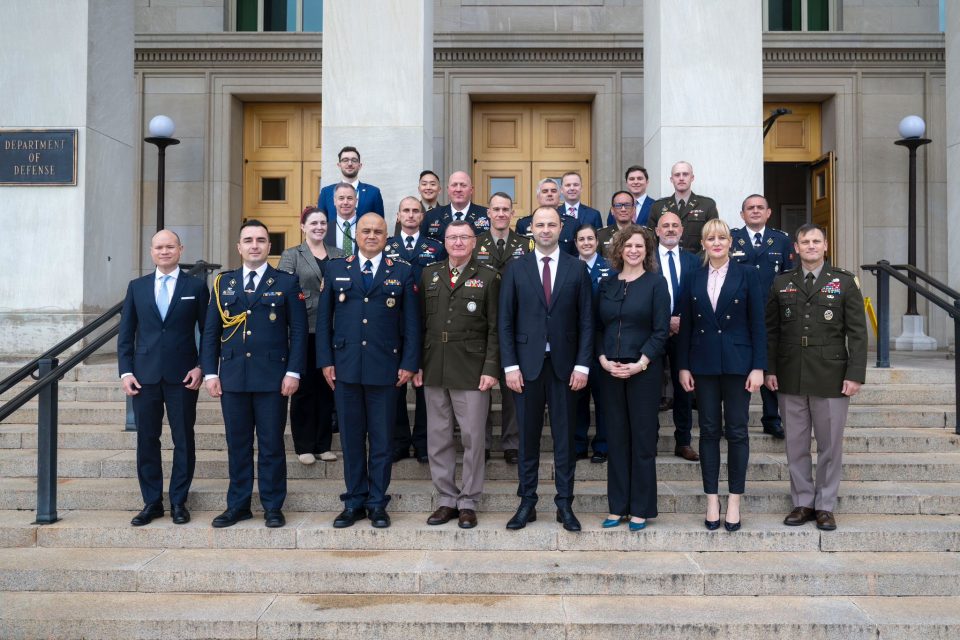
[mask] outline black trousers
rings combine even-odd
[[[316,368],[316,342],[314,333],[310,333],[308,337],[307,358],[306,366],[301,375],[299,388],[291,398],[290,409],[291,432],[296,454],[310,453],[317,454],[330,451],[332,440],[332,424],[334,404],[334,394],[324,378],[321,371]]]
[[[415,407],[414,422],[412,434],[407,407],[407,385],[397,390],[397,408],[396,421],[393,434],[393,451],[406,451],[408,454],[411,444],[417,456],[427,454],[427,425],[424,387],[415,388]]]
[[[669,361],[669,368],[671,384],[673,388],[673,407],[672,412],[675,429],[674,434],[676,447],[685,446],[690,446],[692,441],[692,394],[684,390],[679,382],[679,369],[675,366],[677,346],[677,336],[672,336],[668,338],[665,358]]]
[[[542,434],[545,408],[549,404],[550,424],[554,450],[556,498],[555,502],[558,506],[571,505],[573,500],[574,476],[576,464],[574,442],[577,396],[569,387],[569,379],[561,379],[555,374],[549,355],[546,356],[539,376],[533,380],[524,379],[524,391],[520,394],[515,394],[519,432],[519,478],[518,495],[525,504],[535,504],[538,500],[537,490],[540,453],[540,442]]]
[[[609,448],[607,467],[608,475],[608,509],[610,514],[625,515],[651,519],[658,515],[657,506],[656,454],[657,448],[658,413],[663,370],[662,359],[650,362],[647,370],[625,379],[615,378],[604,370],[602,374],[602,391],[607,412],[607,437]]]
[[[720,448],[719,442],[722,431],[727,441],[728,461],[728,487],[731,494],[744,494],[746,472],[749,456],[749,439],[747,427],[749,418],[749,406],[751,394],[745,389],[746,375],[694,375],[700,427],[699,451],[703,485],[705,494],[719,494]]]
[[[278,392],[223,392],[221,404],[225,425],[230,483],[227,495],[227,507],[234,509],[250,509],[254,477],[254,437],[257,443],[256,462],[256,474],[261,504],[265,511],[282,509],[286,497],[287,483],[284,435],[287,410],[287,399]]]
[[[163,483],[160,437],[162,430],[162,419],[166,408],[174,448],[173,461],[169,489],[170,505],[183,505],[186,501],[195,470],[195,426],[198,391],[188,389],[181,383],[160,382],[155,384],[143,384],[138,395],[133,396],[133,406],[137,427],[137,473],[144,504],[162,503]]]

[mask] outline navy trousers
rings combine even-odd
[[[412,445],[416,455],[427,455],[427,422],[424,389],[423,387],[415,388],[416,401],[415,406],[414,422],[412,434],[407,407],[407,385],[397,390],[397,409],[395,427],[393,437],[393,450],[409,452]]]
[[[387,492],[390,483],[392,463],[392,435],[396,414],[396,396],[398,389],[393,385],[363,385],[336,380],[335,397],[338,410],[340,439],[342,447],[346,490],[340,497],[346,508],[369,508],[386,507],[391,499]]]
[[[703,485],[705,494],[718,494],[720,463],[720,439],[722,431],[727,441],[728,461],[728,478],[729,494],[744,494],[746,470],[749,457],[749,441],[748,428],[750,393],[745,389],[746,375],[695,375],[695,393],[697,399],[700,431],[699,451]]]
[[[690,446],[692,441],[692,395],[684,390],[679,382],[679,369],[675,366],[677,345],[677,336],[671,336],[667,342],[666,357],[669,362],[670,377],[673,390],[673,407],[672,411],[675,428],[674,434],[676,447],[685,446]]]
[[[195,470],[195,426],[198,391],[188,389],[181,383],[160,382],[156,384],[143,384],[138,395],[133,396],[133,407],[137,428],[137,473],[144,504],[162,503],[163,479],[160,439],[165,406],[174,447],[173,461],[169,489],[170,505],[185,505]]]
[[[607,453],[608,449],[607,440],[607,429],[605,421],[605,410],[600,389],[599,366],[591,368],[588,385],[585,389],[578,392],[575,440],[575,449],[578,454],[585,453],[590,449],[595,453]],[[588,433],[590,425],[590,402],[591,394],[594,402],[595,420],[596,429],[592,443],[590,442]]]
[[[278,392],[230,392],[224,391],[220,401],[225,423],[228,452],[230,481],[227,498],[228,507],[234,509],[246,509],[250,507],[254,475],[254,435],[257,440],[257,475],[261,506],[266,510],[278,510],[282,508],[286,495],[286,458],[284,437],[287,409],[287,399]]]

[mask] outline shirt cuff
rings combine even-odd
[[[209,374],[204,376],[204,381],[206,381],[219,378],[218,374]]]
[[[285,375],[299,380],[301,378],[300,374],[295,372],[287,371]]]
[[[579,372],[585,375],[589,375],[590,371],[589,367],[577,365],[577,366],[573,367],[575,372]]]
[[[519,365],[516,365],[512,366],[504,367],[504,373],[510,373],[514,371],[516,371],[520,369]]]
[[[130,376],[134,374],[131,372],[127,372],[120,374],[120,376],[121,381],[124,377]]]

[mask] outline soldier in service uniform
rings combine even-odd
[[[445,258],[446,254],[442,244],[419,233],[424,215],[421,203],[416,197],[408,196],[400,201],[397,216],[398,232],[387,240],[385,251],[387,256],[392,259],[400,259],[410,263],[413,269],[414,282],[418,283],[424,267]],[[427,463],[427,433],[425,401],[422,388],[416,388],[414,424],[412,434],[407,407],[406,385],[397,393],[397,414],[393,442],[393,462],[410,457],[411,445],[418,462]]]
[[[317,314],[317,365],[334,391],[338,413],[346,490],[341,496],[346,506],[333,522],[335,528],[348,527],[369,515],[373,527],[390,527],[390,519],[385,509],[391,497],[387,494],[391,473],[392,436],[396,413],[396,394],[419,370],[420,340],[419,307],[411,264],[388,257],[384,251],[387,229],[385,219],[375,214],[365,214],[357,224],[358,254],[328,262]]]
[[[497,192],[490,198],[488,212],[491,227],[489,231],[480,235],[473,251],[473,257],[478,263],[490,265],[502,274],[505,268],[514,260],[533,250],[534,246],[533,239],[523,237],[509,229],[514,212],[513,201],[507,193]],[[518,464],[519,434],[514,399],[511,393],[506,390],[506,383],[502,371],[498,371],[501,394],[501,445],[506,463]],[[492,443],[492,423],[488,412],[485,445],[488,459]]]
[[[497,316],[500,275],[493,266],[478,263],[472,256],[476,239],[468,222],[455,221],[446,226],[445,245],[449,258],[424,269],[421,281],[421,303],[424,331],[421,370],[415,378],[415,385],[425,387],[428,419],[428,448],[431,476],[439,497],[439,507],[426,521],[431,525],[443,524],[457,517],[460,528],[472,528],[477,524],[476,512],[482,493],[484,478],[484,442],[486,419],[490,404],[490,390],[498,382],[499,358]],[[455,481],[456,457],[454,418],[459,426],[464,451],[462,480],[459,489]]]
[[[744,200],[741,209],[741,216],[746,224],[743,228],[731,229],[732,240],[731,257],[737,262],[755,267],[758,271],[763,292],[767,295],[776,276],[792,269],[793,263],[793,247],[788,234],[766,225],[772,213],[765,196],[753,193]],[[763,404],[763,414],[761,419],[764,433],[783,440],[784,436],[776,394],[763,386],[760,391]]]
[[[633,195],[626,191],[618,191],[612,195],[610,212],[613,216],[615,223],[597,231],[597,242],[600,254],[609,260],[609,248],[617,231],[628,226],[632,223],[635,208]]]
[[[776,277],[769,293],[766,308],[766,323],[768,338],[768,367],[764,383],[772,391],[778,391],[786,438],[786,450],[794,509],[784,520],[785,525],[798,526],[815,519],[818,530],[835,530],[834,510],[842,473],[842,441],[850,398],[858,392],[865,379],[868,340],[863,301],[857,278],[849,272],[826,263],[824,257],[828,248],[824,230],[815,224],[806,224],[797,229],[795,249],[801,264],[795,269]],[[811,428],[816,439],[818,452],[816,482],[812,476],[810,446]]]
[[[669,211],[677,214],[684,229],[680,245],[686,250],[696,254],[700,253],[702,229],[707,220],[719,218],[715,201],[711,198],[692,193],[692,184],[695,178],[691,164],[680,160],[671,167],[670,180],[675,189],[674,194],[655,201],[650,210],[647,226],[655,231],[660,214]]]
[[[306,347],[308,340],[307,316],[304,299],[296,276],[275,269],[267,263],[270,247],[268,229],[261,221],[249,220],[242,225],[237,247],[243,261],[241,269],[220,273],[215,280],[202,335],[201,364],[207,390],[212,397],[220,397],[225,426],[230,479],[227,497],[227,509],[213,520],[213,527],[228,527],[252,517],[250,509],[254,475],[253,442],[256,433],[258,455],[257,472],[260,499],[267,527],[282,527],[285,523],[282,507],[286,496],[286,459],[284,439],[288,398],[297,391],[306,362]]]

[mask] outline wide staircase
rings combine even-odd
[[[670,415],[660,414],[659,517],[638,533],[599,528],[605,509],[605,464],[578,463],[575,507],[585,530],[568,534],[554,521],[552,444],[547,428],[542,442],[540,519],[520,532],[503,528],[516,506],[516,470],[496,454],[487,465],[487,481],[477,528],[431,527],[424,522],[436,505],[427,467],[409,459],[394,465],[390,529],[377,530],[364,521],[349,529],[332,529],[332,520],[341,507],[342,461],[301,466],[287,439],[289,488],[284,529],[266,529],[260,516],[227,529],[211,529],[210,520],[225,507],[227,460],[220,407],[202,391],[198,414],[196,475],[189,504],[194,519],[186,526],[173,525],[168,516],[142,528],[128,525],[141,503],[135,472],[134,433],[123,431],[125,409],[113,361],[78,366],[60,383],[58,491],[60,522],[44,526],[32,524],[36,502],[37,406],[30,403],[0,426],[0,638],[431,638],[447,632],[463,638],[875,638],[960,638],[960,436],[956,436],[952,362],[932,358],[896,360],[892,369],[868,369],[868,383],[852,403],[844,443],[844,476],[834,533],[781,524],[791,505],[783,443],[761,434],[759,404],[752,407],[751,454],[741,532],[706,531],[698,464],[675,458]],[[168,475],[171,442],[164,440]],[[14,369],[0,367],[0,379]]]

